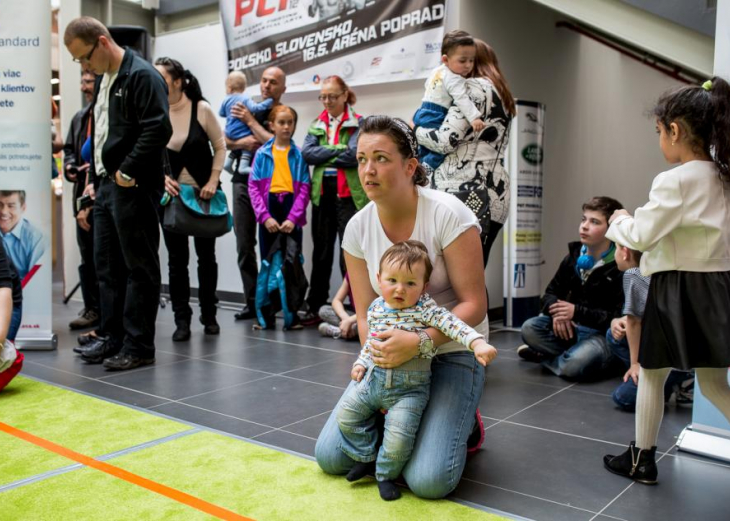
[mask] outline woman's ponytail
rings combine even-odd
[[[714,119],[709,143],[713,159],[720,172],[723,179],[730,182],[730,86],[724,79],[715,76],[710,82],[709,86],[707,83],[702,87],[708,86],[712,100],[713,109],[712,111]]]
[[[185,94],[194,104],[204,99],[201,88],[197,79],[189,70],[185,69],[183,75],[183,84],[182,89]]]

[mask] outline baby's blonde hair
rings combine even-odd
[[[247,83],[245,75],[239,71],[234,71],[229,74],[227,78],[226,83],[228,87],[231,92],[244,92],[247,87]]]

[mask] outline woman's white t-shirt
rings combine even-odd
[[[451,310],[457,303],[457,299],[449,279],[443,254],[443,250],[470,227],[480,229],[476,215],[457,198],[450,194],[417,186],[418,201],[415,225],[410,239],[421,241],[426,245],[434,269],[429,282],[428,291],[437,304]],[[342,248],[351,255],[366,261],[372,289],[381,296],[377,281],[380,258],[393,243],[389,240],[382,227],[375,204],[371,202],[351,218],[346,228],[342,244]],[[439,354],[466,349],[458,342],[450,342],[440,346],[438,350]],[[488,317],[474,329],[488,338]]]

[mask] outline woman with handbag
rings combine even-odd
[[[205,201],[211,200],[220,186],[219,180],[225,157],[224,137],[213,109],[203,97],[197,79],[176,60],[164,57],[156,60],[155,66],[167,83],[173,134],[167,146],[170,170],[165,178],[165,190],[173,197],[180,195],[180,185],[189,185],[199,192],[199,198]],[[169,284],[172,306],[175,317],[176,329],[172,336],[173,341],[184,341],[189,339],[192,310],[189,303],[190,295],[190,284],[188,271],[189,255],[189,236],[168,231],[163,226],[163,237],[168,250]],[[199,299],[201,311],[200,319],[206,335],[217,335],[221,331],[216,319],[218,268],[215,253],[215,238],[193,237],[198,261]]]
[[[504,165],[504,156],[508,147],[510,119],[516,114],[515,101],[500,70],[496,54],[490,46],[481,40],[475,38],[476,52],[473,77],[466,81],[468,97],[482,113],[487,128],[479,132],[474,132],[470,123],[455,104],[450,108],[440,129],[416,128],[416,135],[420,145],[446,156],[443,162],[432,174],[431,183],[432,188],[451,193],[463,200],[476,214],[482,227],[482,247],[483,259],[486,267],[492,244],[507,218],[509,210],[510,179]]]

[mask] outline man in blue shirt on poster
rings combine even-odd
[[[22,281],[35,265],[39,262],[45,251],[46,245],[43,234],[26,219],[22,217],[26,209],[26,194],[24,190],[15,190],[13,191],[0,191],[0,232],[8,255],[17,269],[20,278]]]

